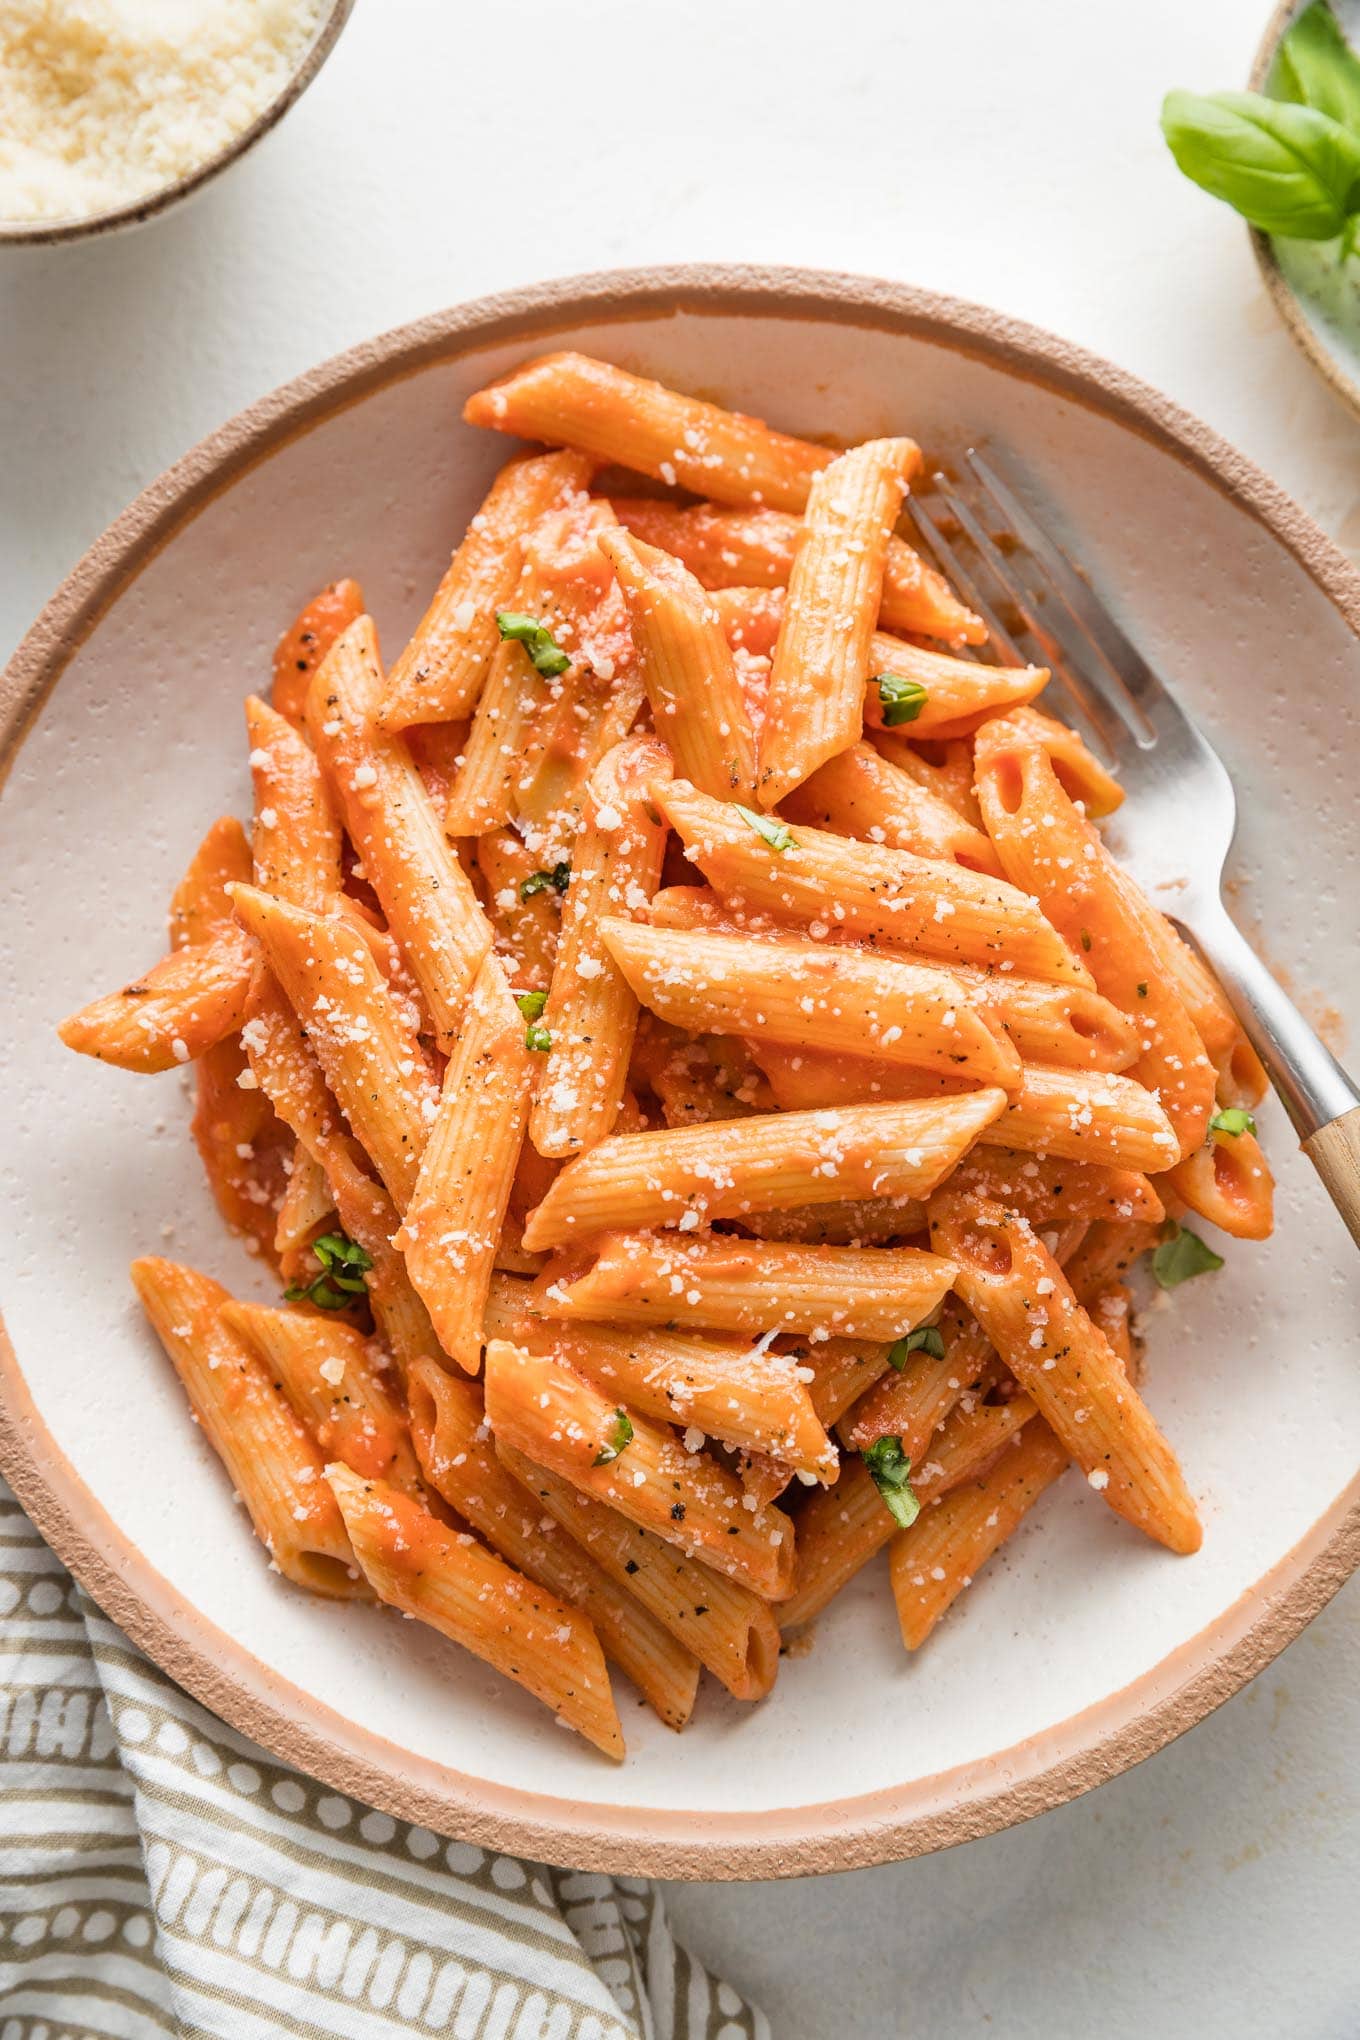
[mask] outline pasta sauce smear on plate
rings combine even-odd
[[[833,452],[578,354],[533,360],[467,402],[468,420],[550,448],[510,459],[462,538],[414,636],[388,668],[354,582],[324,589],[280,641],[270,697],[246,702],[254,827],[215,820],[172,900],[169,955],[61,1026],[70,1047],[137,1073],[197,1065],[196,1139],[223,1218],[279,1277],[276,1306],[237,1301],[209,1275],[157,1256],[133,1264],[139,1298],[279,1573],[319,1594],[381,1600],[431,1625],[530,1691],[608,1756],[624,1754],[609,1664],[677,1731],[692,1714],[702,1670],[743,1701],[770,1692],[782,1644],[885,1546],[903,1644],[914,1651],[1046,1489],[1073,1465],[1101,1503],[1175,1554],[1197,1549],[1201,1527],[1177,1458],[1139,1394],[1126,1274],[1146,1252],[1165,1286],[1220,1264],[1186,1215],[1249,1239],[1271,1230],[1271,1180],[1250,1119],[1264,1082],[1217,984],[1110,857],[1095,824],[1123,795],[1078,735],[1043,712],[1044,668],[988,664],[985,626],[897,530],[921,452],[904,436]]]

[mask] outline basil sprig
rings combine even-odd
[[[882,1436],[863,1452],[862,1457],[888,1510],[900,1528],[908,1529],[920,1513],[920,1504],[910,1484],[911,1461],[904,1453],[900,1437]]]
[[[292,1302],[306,1300],[324,1310],[343,1310],[351,1307],[357,1298],[367,1294],[366,1273],[373,1265],[371,1256],[356,1242],[342,1232],[320,1235],[312,1244],[312,1251],[322,1269],[310,1284],[293,1283],[285,1291],[285,1300]]]
[[[1360,57],[1348,46],[1325,0],[1314,0],[1283,39],[1270,83],[1270,94],[1229,92],[1201,95],[1173,90],[1163,102],[1162,130],[1179,168],[1196,184],[1231,206],[1260,231],[1289,238],[1326,241],[1340,237],[1342,259],[1354,252],[1360,232]]]
[[[1170,1221],[1163,1238],[1154,1251],[1151,1260],[1151,1271],[1156,1282],[1164,1289],[1173,1288],[1198,1275],[1219,1270],[1224,1266],[1223,1258],[1195,1233],[1174,1221]]]

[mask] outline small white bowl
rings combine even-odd
[[[86,216],[25,222],[0,219],[0,248],[27,245],[47,246],[86,239],[142,224],[173,207],[199,190],[247,153],[263,135],[273,128],[313,81],[332,50],[353,9],[356,0],[333,0],[323,13],[311,41],[286,83],[255,120],[212,156],[185,175],[128,204]]]

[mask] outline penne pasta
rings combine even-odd
[[[709,591],[748,586],[753,589],[782,589],[789,579],[801,531],[798,517],[779,510],[732,508],[706,501],[684,508],[654,498],[612,498],[618,520],[636,537],[677,557]],[[886,552],[880,619],[884,630],[916,632],[955,644],[985,642],[988,633],[982,621],[959,600],[942,575],[900,538],[892,538]]]
[[[304,720],[308,686],[335,641],[364,611],[363,594],[357,582],[343,578],[325,588],[302,609],[274,650],[271,697],[274,709],[296,727]]]
[[[334,1599],[364,1596],[345,1527],[322,1475],[323,1460],[303,1425],[261,1360],[223,1321],[222,1312],[232,1299],[221,1285],[197,1271],[157,1256],[134,1260],[130,1273],[141,1304],[182,1382],[197,1421],[226,1470],[277,1570],[288,1579]]]
[[[1089,974],[1030,897],[1002,880],[873,844],[853,843],[818,830],[769,823],[760,833],[733,808],[710,799],[682,781],[653,789],[656,803],[710,883],[733,904],[804,924],[815,937],[831,928],[944,963],[1009,964],[1012,969],[1041,978],[1090,984]],[[776,849],[768,836],[776,833],[788,843]]]
[[[639,1602],[622,1589],[595,1559],[549,1516],[499,1460],[490,1440],[478,1391],[427,1360],[413,1374],[409,1383],[412,1432],[422,1471],[432,1488],[505,1560],[540,1586],[580,1609],[594,1627],[606,1655],[626,1673],[666,1725],[681,1731],[693,1712],[700,1667],[697,1659]]]
[[[496,1439],[498,1456],[527,1491],[590,1555],[708,1669],[735,1698],[751,1701],[765,1696],[774,1685],[779,1663],[779,1631],[770,1605],[735,1580],[715,1572],[532,1461],[509,1444]]]
[[[655,725],[681,773],[715,798],[755,798],[756,746],[734,661],[719,620],[692,574],[668,555],[617,530],[601,539],[600,547],[619,577]]]
[[[120,990],[97,999],[61,1023],[57,1031],[66,1047],[131,1073],[155,1074],[197,1059],[238,1031],[247,1016],[257,960],[255,948],[239,929],[173,952]]]
[[[993,1088],[946,1100],[852,1107],[820,1113],[761,1115],[711,1126],[614,1136],[567,1164],[526,1225],[525,1244],[530,1250],[557,1247],[602,1231],[674,1225],[684,1232],[713,1221],[849,1196],[899,1201],[926,1198],[1005,1106],[1005,1094]]]
[[[336,909],[343,887],[341,822],[315,755],[290,721],[254,694],[245,703],[255,808],[253,838],[253,882],[265,891],[319,914]]]
[[[1164,974],[1138,915],[1127,906],[1126,885],[1091,824],[1083,818],[1062,786],[1044,749],[1026,727],[998,717],[981,732],[976,745],[977,786],[987,825],[1009,877],[1039,898],[1050,921],[1088,957],[1098,989],[1137,1021],[1142,1051],[1131,1072],[1158,1098],[1175,1132],[1179,1159],[1201,1145],[1213,1105],[1215,1073],[1178,991]]]
[[[877,843],[940,862],[952,862],[999,879],[1004,874],[989,838],[949,803],[902,768],[881,756],[870,743],[859,741],[821,765],[803,784],[791,790],[781,805],[789,820],[839,835]]]
[[[1012,1449],[1002,1453],[991,1468],[953,1490],[893,1542],[890,1565],[892,1585],[903,1642],[908,1651],[919,1648],[942,1617],[1047,1488],[1059,1477],[1069,1463],[1066,1451],[1046,1424],[1036,1421],[1027,1425]]]
[[[495,949],[505,966],[509,982],[528,990],[547,990],[558,941],[561,903],[570,875],[569,863],[546,869],[511,828],[488,831],[477,840],[477,864],[488,895],[487,914],[493,925]]]
[[[867,651],[866,668],[868,679],[863,702],[863,722],[872,729],[901,729],[908,741],[940,741],[972,734],[983,719],[1030,704],[1047,685],[1050,675],[1047,668],[1030,666],[995,666],[922,648],[883,632],[875,632]]]
[[[1157,1096],[1128,1075],[1024,1065],[1022,1086],[1012,1094],[995,1131],[998,1145],[1079,1161],[1092,1161],[1126,1171],[1155,1171],[1169,1167],[1179,1151],[1176,1133]]]
[[[362,1477],[337,1462],[326,1468],[326,1480],[342,1514],[360,1567],[378,1599],[431,1626],[520,1685],[606,1755],[619,1760],[626,1753],[598,1637],[585,1615],[509,1566],[467,1534],[451,1530],[411,1498],[387,1483]]]
[[[978,1201],[1018,1212],[1038,1228],[1068,1221],[1130,1221],[1157,1226],[1165,1212],[1152,1182],[1141,1172],[979,1143],[963,1160],[951,1180],[951,1188]]]
[[[370,619],[361,616],[336,643],[315,678],[308,696],[308,723],[319,757],[343,807],[346,828],[425,998],[441,1047],[453,1042],[470,985],[491,946],[492,932],[461,864],[451,850],[417,768],[401,738],[379,729],[375,717],[381,683],[376,639]]]
[[[417,1038],[387,989],[364,942],[336,920],[309,914],[247,886],[231,888],[239,917],[264,948],[271,968],[295,1011],[330,1088],[364,1149],[372,1158],[398,1210],[404,1210],[414,1189],[420,1157],[437,1105],[433,1084]]]
[[[1212,1128],[1204,1144],[1168,1171],[1164,1182],[1180,1204],[1210,1221],[1232,1237],[1254,1240],[1268,1239],[1273,1229],[1273,1177],[1254,1133],[1244,1130],[1237,1134]]]
[[[593,464],[581,455],[565,451],[514,459],[502,468],[456,549],[429,605],[384,683],[376,720],[387,730],[456,720],[472,713],[499,640],[496,610],[509,605],[519,568],[518,543],[530,526],[586,489]]]
[[[328,1221],[334,1216],[334,1200],[324,1170],[307,1149],[299,1144],[294,1147],[287,1172],[287,1179],[274,1231],[274,1249],[284,1273],[293,1281],[304,1264],[313,1237],[326,1230]]]
[[[529,1134],[540,1155],[568,1156],[612,1131],[623,1099],[637,1018],[637,1000],[601,937],[600,917],[609,910],[640,911],[653,896],[660,874],[666,833],[652,803],[653,790],[669,769],[666,754],[655,741],[639,737],[615,748],[599,765],[589,784],[581,830],[574,849],[556,959],[540,1032],[545,1060],[538,1078]]]
[[[381,1478],[411,1495],[421,1495],[419,1469],[405,1412],[373,1344],[351,1326],[303,1309],[276,1309],[230,1301],[221,1306],[220,1321],[257,1355],[327,1459],[338,1459],[363,1478]]]
[[[923,1458],[930,1438],[956,1405],[969,1396],[996,1358],[992,1344],[965,1306],[955,1296],[947,1299],[935,1324],[938,1340],[898,1356],[899,1366],[885,1365],[862,1399],[844,1412],[837,1434],[847,1450],[861,1453],[883,1435],[899,1438],[904,1454],[915,1464]]]
[[[276,1116],[268,1099],[241,1085],[248,1073],[240,1037],[232,1036],[209,1048],[195,1063],[196,1099],[190,1130],[216,1204],[230,1232],[240,1237],[246,1250],[273,1266],[277,1266],[276,1230],[286,1188],[291,1142],[287,1129]]]
[[[739,1033],[758,1047],[763,1040],[927,1070],[1010,1087],[1021,1082],[1020,1057],[947,972],[894,956],[796,940],[753,942],[734,936],[674,930],[607,917],[599,922],[599,936],[637,999],[666,1020],[683,1028]]]
[[[426,1306],[443,1350],[470,1374],[479,1366],[485,1300],[524,1133],[532,1073],[524,1022],[494,957],[487,957],[474,984],[460,1038],[447,1065],[442,1092],[401,1229],[393,1243],[404,1253],[409,1277]]]
[[[169,918],[169,948],[173,952],[195,944],[209,943],[222,930],[235,928],[235,914],[227,889],[233,882],[252,882],[253,867],[251,850],[241,823],[233,816],[223,816],[210,826],[172,896]]]
[[[631,1324],[672,1324],[757,1333],[773,1330],[893,1339],[911,1329],[938,1305],[952,1278],[951,1264],[940,1256],[911,1249],[814,1248],[715,1237],[679,1240],[668,1234],[607,1234],[593,1243],[598,1257],[587,1271],[551,1264],[535,1284],[534,1307],[553,1317],[610,1319]]]
[[[773,807],[824,762],[860,739],[863,724],[864,684],[881,599],[887,547],[908,480],[920,462],[919,450],[910,439],[871,440],[840,456],[815,477],[809,488],[802,531],[791,567],[785,611],[772,659],[766,727],[761,744],[758,797],[765,808]],[[704,792],[720,791],[687,774]]]
[[[618,1407],[573,1368],[558,1358],[495,1339],[488,1341],[485,1363],[486,1414],[496,1438],[686,1553],[770,1600],[786,1594],[793,1570],[793,1527],[778,1511],[746,1508],[740,1481],[709,1454],[687,1451],[671,1430]]]
[[[1126,1375],[1119,1359],[1077,1301],[1063,1272],[1026,1221],[995,1208],[963,1206],[946,1191],[938,1194],[932,1209],[932,1242],[957,1263],[955,1287],[1058,1438],[1111,1508],[1171,1550],[1187,1554],[1199,1548],[1201,1528],[1177,1460]]]

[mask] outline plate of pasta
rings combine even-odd
[[[447,313],[333,361],[210,439],[125,514],[53,601],[9,669],[1,829],[13,1018],[0,1467],[82,1583],[162,1667],[282,1758],[427,1830],[609,1870],[721,1876],[847,1867],[948,1844],[1057,1803],[1149,1753],[1264,1665],[1356,1563],[1354,1253],[1294,1149],[1223,993],[1118,862],[1118,777],[1057,709],[1046,665],[997,658],[987,631],[903,512],[974,441],[1011,451],[1224,749],[1245,813],[1234,876],[1240,914],[1295,984],[1342,1009],[1358,990],[1345,884],[1360,829],[1333,763],[1355,745],[1356,576],[1297,509],[1210,435],[1108,366],[990,314],[888,285],[791,273],[679,271],[578,280]],[[1005,790],[1019,757],[1039,792],[1018,824]]]

